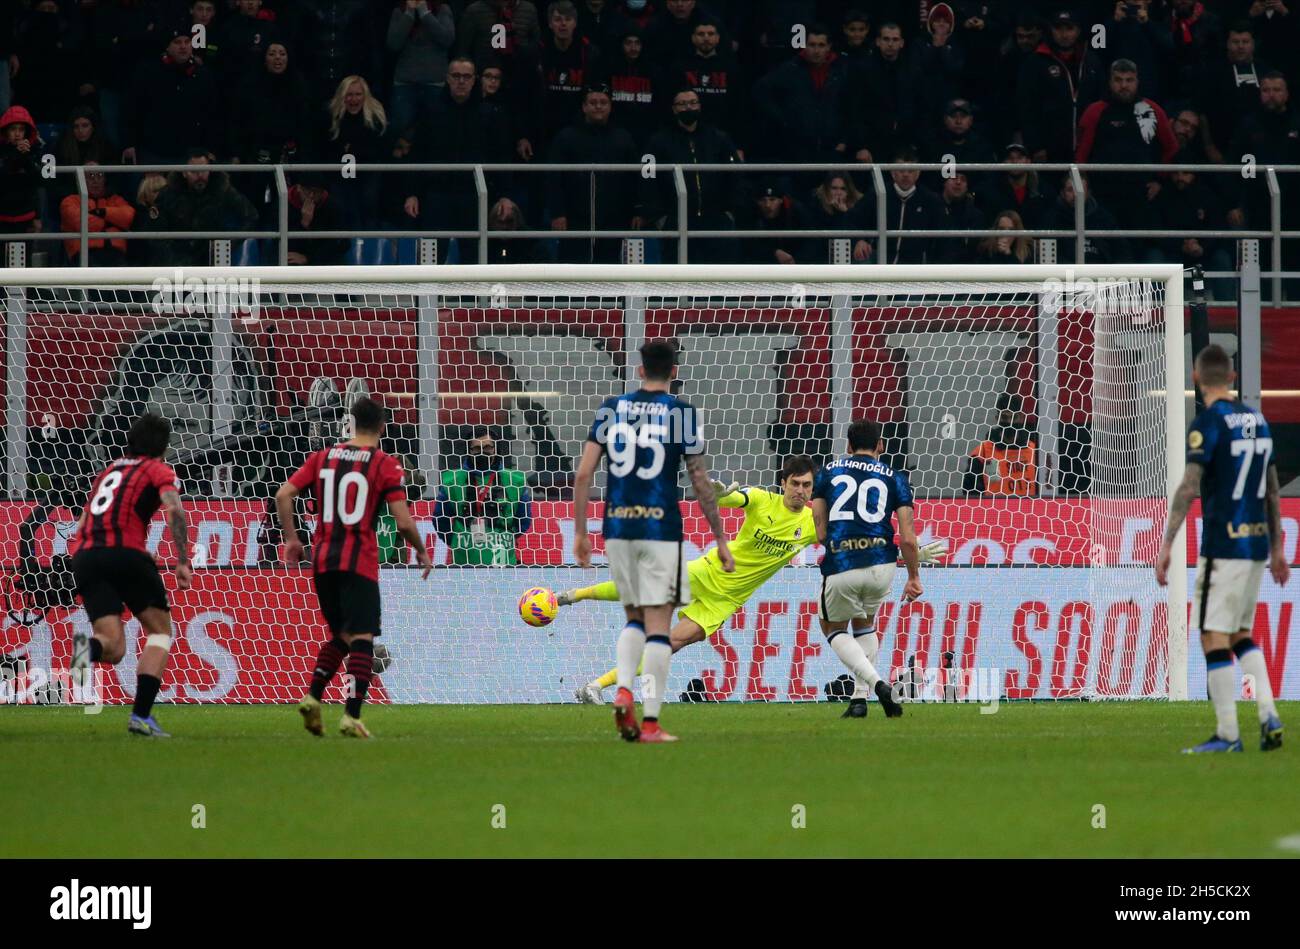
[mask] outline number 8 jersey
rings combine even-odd
[[[696,408],[666,392],[639,391],[606,399],[597,412],[588,440],[600,445],[607,458],[607,475],[603,527],[604,539],[682,541],[682,528],[677,475],[684,457],[704,451]]]
[[[113,462],[96,478],[88,497],[79,529],[70,546],[70,552],[74,553],[83,549],[109,547],[125,547],[148,554],[146,534],[150,523],[161,503],[161,496],[168,491],[179,491],[176,475],[171,467],[159,459],[139,456],[128,456]]]
[[[1270,546],[1266,506],[1267,470],[1273,463],[1273,441],[1268,424],[1261,413],[1238,401],[1217,400],[1196,417],[1187,436],[1187,462],[1203,466],[1202,489],[1203,522],[1201,555],[1208,559],[1268,560]]]
[[[913,506],[912,492],[905,475],[872,456],[860,454],[845,456],[829,464],[819,472],[814,485],[813,498],[821,498],[829,506],[825,555],[821,565],[822,575],[829,576],[856,569],[896,563],[899,551],[894,541],[893,513],[899,508]]]
[[[403,469],[396,459],[377,448],[346,444],[340,444],[314,452],[288,480],[302,492],[311,491],[315,501],[317,524],[312,540],[312,570],[317,574],[333,571],[351,572],[378,581],[378,544],[375,529],[380,503],[406,500]]]

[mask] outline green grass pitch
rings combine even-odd
[[[75,708],[0,708],[0,738],[5,764],[0,857],[883,856],[1240,857],[1296,855],[1277,842],[1300,834],[1294,791],[1300,779],[1300,734],[1279,752],[1259,753],[1253,703],[1239,706],[1246,753],[1195,757],[1177,752],[1213,731],[1209,703],[1128,703],[1010,704],[987,716],[976,706],[910,705],[903,719],[886,721],[874,703],[868,720],[840,720],[841,705],[669,705],[664,724],[683,738],[676,746],[632,746],[617,739],[608,706],[368,707],[365,718],[377,738],[368,744],[336,736],[340,707],[326,709],[326,738],[307,735],[293,706],[158,708],[159,720],[177,736],[165,742],[127,736],[127,708],[114,707],[90,716]],[[1283,721],[1300,724],[1300,702],[1280,706]],[[206,826],[195,829],[195,805],[202,805]]]

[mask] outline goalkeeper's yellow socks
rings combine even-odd
[[[619,601],[619,595],[616,585],[612,580],[590,586],[576,589],[567,594],[571,603],[589,599],[601,601]]]
[[[598,688],[603,689],[613,686],[617,681],[617,667],[611,669],[593,682]],[[637,667],[637,676],[643,675],[644,661]]]

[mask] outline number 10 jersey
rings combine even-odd
[[[403,469],[396,459],[377,448],[346,444],[340,444],[314,452],[289,480],[298,490],[313,493],[318,521],[312,540],[312,567],[315,574],[337,571],[356,573],[371,580],[378,580],[378,544],[375,530],[380,504],[406,500]]]

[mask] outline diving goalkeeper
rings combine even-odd
[[[669,633],[673,653],[713,635],[762,585],[802,550],[817,541],[810,503],[817,465],[806,455],[786,457],[779,476],[780,493],[713,482],[719,508],[744,508],[744,524],[729,545],[736,564],[734,573],[723,573],[714,549],[688,564],[691,601],[678,612],[678,621]],[[608,581],[556,595],[558,606],[569,606],[583,600],[617,601],[620,595],[613,581]],[[576,690],[575,697],[582,703],[603,704],[602,688],[614,685],[617,670],[612,670]],[[921,548],[922,560],[940,560],[944,555],[942,543],[937,542]]]

